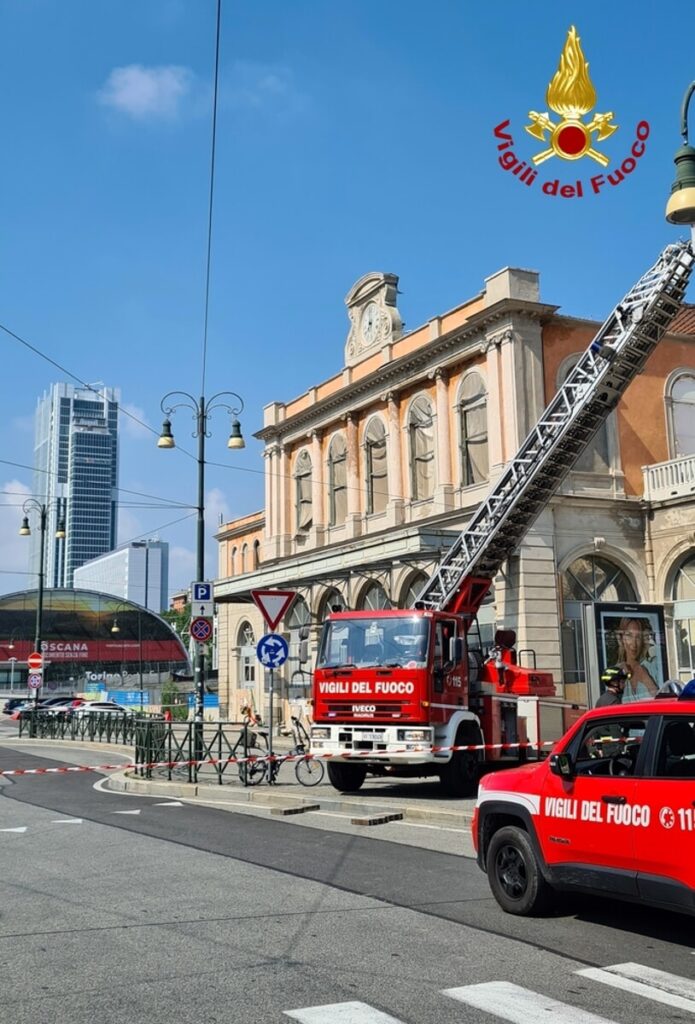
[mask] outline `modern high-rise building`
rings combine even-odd
[[[48,505],[45,563],[45,584],[49,587],[72,587],[74,569],[86,562],[113,549],[116,541],[117,518],[118,448],[118,391],[107,387],[81,388],[65,383],[53,384],[38,402],[35,420],[34,482],[33,493]],[[33,530],[30,557],[30,571],[38,573],[40,557],[40,530]],[[66,537],[63,541],[55,539],[56,526],[62,519],[65,523]]]
[[[158,613],[168,609],[168,578],[169,546],[167,542],[149,539],[130,543],[90,561],[74,570],[74,589],[91,590],[113,595],[146,607]]]

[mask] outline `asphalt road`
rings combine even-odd
[[[0,1019],[17,1024],[167,1023],[181,1021],[269,1024],[298,1020],[311,1024],[480,1024],[509,1019],[524,1024],[543,1018],[553,1024],[653,1024],[654,1020],[695,1020],[695,969],[692,919],[607,902],[584,900],[565,904],[554,917],[526,922],[503,915],[489,895],[485,878],[470,857],[388,841],[388,825],[378,839],[202,806],[103,792],[92,773],[0,778]],[[628,963],[648,987],[641,993],[614,987],[630,970],[595,977],[576,972]],[[42,756],[0,747],[0,768],[46,765]]]

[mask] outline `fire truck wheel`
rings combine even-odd
[[[440,782],[443,790],[448,796],[464,798],[476,795],[478,785],[479,755],[477,751],[458,751],[454,753],[449,763],[442,767],[440,774]],[[482,743],[480,734],[467,731],[458,731],[454,745],[459,746],[468,744],[475,745]]]
[[[343,792],[355,792],[359,790],[365,781],[366,775],[366,767],[359,765],[353,765],[332,763],[328,763],[327,767],[329,779],[334,788]]]
[[[528,835],[523,829],[515,826],[508,826],[496,831],[490,842],[487,853],[486,866],[490,887],[495,898],[504,911],[518,915],[531,915],[540,913],[548,907],[551,891],[541,872]]]

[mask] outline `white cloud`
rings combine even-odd
[[[26,574],[29,566],[29,550],[32,541],[28,538],[18,538],[18,531],[21,524],[23,502],[31,493],[30,487],[15,479],[3,483],[1,489],[3,493],[0,499],[0,566],[4,570],[0,576],[0,589],[4,592],[27,589],[31,589],[36,586],[35,578]],[[31,522],[32,527],[36,527],[34,516]]]
[[[193,551],[180,545],[170,547],[169,558],[169,595],[188,589],[195,576],[195,567],[196,559]]]
[[[125,435],[131,438],[139,440],[152,437],[152,429],[147,419],[146,414],[142,408],[136,405],[129,403],[121,403],[119,410],[120,427]]]
[[[180,114],[183,101],[191,91],[194,75],[187,67],[173,65],[152,67],[135,64],[112,69],[105,84],[96,95],[100,103],[137,120],[156,119],[174,119]]]
[[[214,534],[218,530],[220,523],[228,521],[230,518],[229,507],[224,493],[218,488],[213,488],[206,493],[206,521],[210,531]]]
[[[296,113],[305,108],[308,98],[300,92],[295,82],[293,70],[281,65],[267,65],[255,62],[237,61],[232,65],[229,85],[223,90],[228,101],[233,107],[252,109],[256,111],[264,110],[275,113]]]
[[[138,518],[132,511],[119,504],[118,513],[118,544],[123,545],[135,540],[139,540],[144,532],[142,524]]]

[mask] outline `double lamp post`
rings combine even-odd
[[[34,498],[28,498],[23,505],[24,516],[19,532],[20,536],[31,536],[29,517],[33,512],[39,515],[40,535],[38,583],[35,628],[34,651],[41,653],[45,567],[46,545],[46,537],[48,516],[52,506],[51,502],[43,503]],[[55,539],[64,540],[66,535],[64,519],[60,518],[55,533]],[[39,687],[35,687],[34,692],[34,709],[38,708],[39,694]],[[32,731],[36,727],[32,718]],[[59,502],[56,506],[60,512]]]
[[[165,416],[160,437],[157,443],[159,448],[172,449],[176,446],[171,427],[170,417],[178,408],[189,408],[196,424],[192,436],[198,440],[197,453],[198,481],[197,505],[196,560],[196,579],[202,582],[205,578],[205,439],[209,437],[208,420],[212,411],[217,408],[224,408],[231,417],[231,427],[227,447],[236,450],[243,449],[245,445],[238,417],[245,407],[240,396],[232,392],[219,392],[207,400],[202,396],[197,400],[187,392],[173,391],[166,394],[161,402],[161,409]],[[194,665],[195,713],[195,757],[197,761],[202,760],[205,681],[205,655],[204,644],[196,642]],[[229,403],[220,399],[232,399],[234,404]]]

